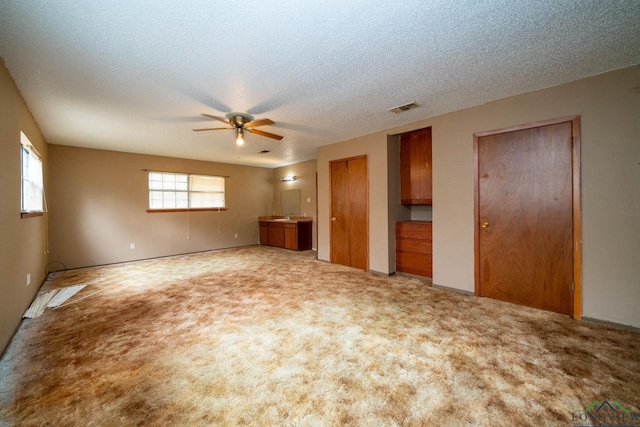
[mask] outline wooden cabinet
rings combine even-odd
[[[284,228],[285,224],[281,222],[268,223],[268,245],[280,247],[285,247],[285,232]]]
[[[407,221],[407,222],[396,222],[396,271],[403,272],[432,278],[432,223],[429,221]]]
[[[259,221],[260,227],[260,236],[259,240],[261,245],[267,245],[268,243],[268,222],[264,221]]]
[[[402,134],[400,138],[401,176],[401,204],[432,204],[432,138],[431,127]]]
[[[289,220],[285,221],[269,220],[260,220],[260,244],[265,245],[274,246],[299,251],[312,249],[312,221],[309,220],[305,221]]]
[[[284,248],[289,249],[298,250],[299,245],[298,244],[298,240],[297,235],[298,237],[299,228],[298,224],[292,224],[286,223],[284,231]]]

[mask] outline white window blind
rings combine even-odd
[[[209,207],[214,208],[221,208],[225,207],[225,196],[224,192],[225,188],[225,179],[221,177],[197,175],[189,175],[189,205],[193,208],[205,208]]]
[[[182,174],[163,172],[149,172],[149,208],[158,210],[167,209],[192,209],[225,208],[225,178],[221,177],[201,175]]]
[[[44,204],[43,169],[41,157],[35,149],[25,134],[21,132],[21,212],[44,212]]]

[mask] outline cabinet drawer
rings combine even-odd
[[[423,269],[425,270],[408,267],[397,267],[397,271],[403,273],[407,273],[424,277],[431,278],[433,277],[433,274],[432,269]]]
[[[430,242],[432,239],[432,224],[429,222],[396,222],[396,237],[413,239],[420,240],[426,240]]]
[[[297,225],[296,223],[285,223],[284,226],[285,228],[290,229],[295,229]]]
[[[432,254],[432,245],[430,241],[419,240],[405,239],[396,239],[396,251],[403,252],[410,252],[422,254]]]
[[[396,267],[397,271],[420,275],[428,277],[432,277],[432,259],[431,255],[407,253],[396,253]]]
[[[408,267],[420,269],[424,269],[431,268],[432,261],[432,257],[426,254],[404,253],[397,253],[396,257],[398,266]]]

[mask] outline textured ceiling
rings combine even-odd
[[[49,143],[261,166],[274,167],[315,158],[316,147],[391,128],[441,114],[640,63],[640,0],[601,1],[577,0],[554,1],[510,0],[500,1],[388,0],[352,1],[248,0],[237,2],[154,0],[142,1],[0,0],[0,54]],[[192,132],[192,128],[218,126],[200,113],[223,115],[230,111],[249,112],[258,119],[269,118],[277,123],[260,129],[285,136],[281,142],[249,134],[245,145],[237,150],[232,131]],[[394,116],[386,109],[415,100],[421,107]]]

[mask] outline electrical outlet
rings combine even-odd
[[[130,243],[130,249],[135,249],[135,243]]]
[[[31,282],[31,279],[30,274],[27,274],[26,279],[26,286],[29,286]]]
[[[238,234],[236,232],[235,236],[236,240],[238,238]]]
[[[311,203],[311,198],[307,198],[307,203]]]

